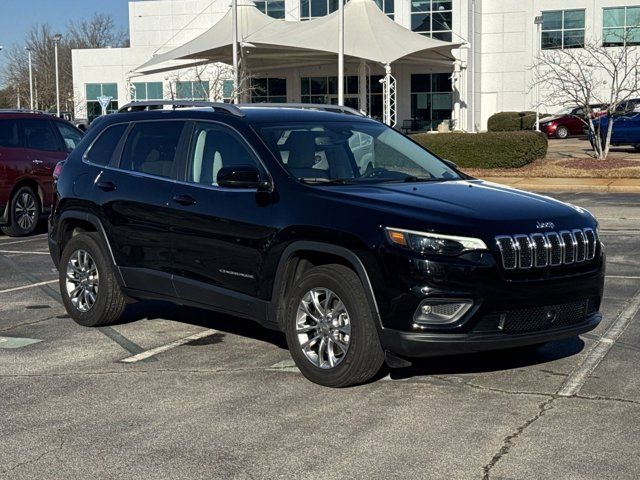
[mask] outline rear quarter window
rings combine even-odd
[[[128,124],[119,124],[110,126],[105,129],[99,134],[97,138],[90,146],[84,156],[84,159],[89,162],[96,165],[105,166],[109,164],[115,153],[119,142],[127,128]]]
[[[20,145],[19,133],[17,121],[8,119],[6,120],[0,120],[0,147],[19,147]]]

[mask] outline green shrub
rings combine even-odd
[[[521,112],[503,112],[497,113],[489,117],[487,127],[489,132],[508,131],[533,130],[535,127],[536,116],[535,112],[527,111]],[[541,114],[539,118],[543,118],[549,116],[548,114]]]
[[[530,163],[536,159],[542,158],[546,155],[548,143],[547,137],[541,133],[533,131],[523,131],[521,132],[490,132],[473,134],[467,133],[418,134],[411,136],[414,140],[441,157],[452,161],[462,168],[518,168]]]

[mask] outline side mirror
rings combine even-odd
[[[269,182],[262,180],[259,170],[255,167],[250,165],[239,165],[232,167],[225,167],[220,169],[217,176],[217,182],[219,186],[230,188],[247,188],[268,189],[270,185]]]
[[[456,170],[458,170],[458,167],[456,163],[450,160],[446,159],[441,159],[446,165]]]

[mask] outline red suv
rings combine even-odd
[[[41,215],[48,213],[52,204],[53,188],[53,172],[57,163],[64,160],[80,141],[84,134],[68,122],[48,114],[19,111],[0,110],[0,227],[4,233],[10,236],[23,236],[31,234],[36,228]]]

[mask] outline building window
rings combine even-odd
[[[301,77],[301,103],[335,104],[338,104],[338,77]],[[358,96],[359,90],[359,85],[358,76],[345,76],[345,89],[344,93],[345,101],[345,106],[357,109],[359,108],[359,100]]]
[[[280,19],[285,19],[285,4],[284,0],[257,0],[253,2],[260,11],[273,18]]]
[[[415,74],[411,75],[411,111],[412,119],[417,121],[419,129],[435,130],[440,123],[451,119],[451,114],[453,105],[451,77],[451,73],[441,73],[437,74]]]
[[[132,88],[131,97],[133,101],[161,100],[164,98],[163,91],[163,86],[162,82],[149,82],[145,83],[133,83]]]
[[[86,84],[85,88],[87,104],[87,117],[90,122],[102,114],[102,108],[98,100],[99,97],[111,97],[111,101],[107,108],[107,113],[115,113],[118,109],[118,88],[117,83],[99,83],[95,84]]]
[[[223,102],[228,103],[232,103],[234,99],[234,80],[222,80],[222,94]]]
[[[585,30],[585,10],[559,10],[542,12],[542,22],[541,45],[541,49],[557,49],[580,48],[584,48]]]
[[[394,18],[394,0],[374,0],[375,2],[378,6],[387,16],[393,20]]]
[[[369,78],[369,109],[368,113],[370,117],[379,120],[383,120],[383,87],[381,80],[385,77],[382,75],[371,75]]]
[[[626,7],[603,8],[603,46],[610,46],[640,45],[640,6]]]
[[[176,84],[176,99],[181,100],[209,100],[209,81],[178,81]]]
[[[452,41],[452,0],[411,0],[411,27],[412,31],[437,39],[445,41]]]
[[[251,84],[251,103],[286,103],[287,99],[286,78],[253,78]]]
[[[337,0],[300,0],[300,20],[307,20],[324,16],[337,10],[339,5]]]

